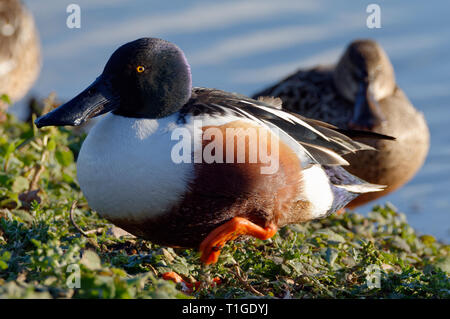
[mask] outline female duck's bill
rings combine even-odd
[[[349,124],[352,127],[367,129],[371,129],[375,126],[379,125],[386,121],[386,116],[382,111],[378,101],[393,93],[395,89],[395,77],[393,68],[386,53],[376,42],[369,40],[357,40],[350,44],[339,61],[333,74],[334,83],[340,94],[348,100],[354,102],[354,109],[353,116]]]
[[[156,39],[140,39],[121,46],[112,56],[100,77],[74,99],[36,120],[38,127],[53,125],[79,125],[90,118],[112,111],[94,126],[82,146],[77,163],[77,173],[81,188],[91,207],[115,224],[134,234],[164,245],[201,248],[203,262],[210,263],[216,262],[222,245],[239,235],[248,235],[263,239],[272,237],[278,228],[286,224],[306,221],[329,215],[363,192],[381,191],[382,186],[369,184],[352,176],[338,167],[347,163],[340,155],[373,148],[355,141],[345,135],[355,132],[343,132],[330,125],[279,110],[263,100],[257,101],[244,96],[207,88],[192,88],[190,69],[181,50],[167,41]],[[225,132],[227,128],[262,128],[276,137],[279,148],[279,169],[271,175],[261,175],[259,167],[264,164],[260,161],[253,166],[246,162],[187,163],[182,165],[173,162],[170,157],[171,133],[178,128],[191,129],[195,120],[203,120],[201,131],[211,126]],[[367,133],[366,137],[387,138],[376,134]],[[247,155],[251,144],[247,141],[244,145]],[[224,147],[223,159],[228,158]]]

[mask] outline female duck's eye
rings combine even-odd
[[[144,72],[145,68],[144,66],[138,66],[136,69],[138,73],[140,73]]]

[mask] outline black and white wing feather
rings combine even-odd
[[[371,146],[352,140],[345,132],[329,124],[319,121],[306,118],[296,114],[281,110],[276,99],[273,105],[269,104],[271,100],[267,99],[254,100],[245,96],[214,89],[202,88],[194,88],[191,99],[183,107],[180,112],[181,119],[188,115],[199,116],[206,114],[213,117],[231,114],[252,120],[286,137],[293,139],[311,159],[315,163],[323,165],[348,165],[347,161],[340,156],[362,150],[374,150]],[[375,133],[366,133],[375,138],[383,138],[383,136]]]

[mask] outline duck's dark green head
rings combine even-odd
[[[110,58],[106,65],[102,74],[85,90],[71,100],[45,115],[37,119],[35,123],[38,127],[49,126],[78,125],[93,117],[111,111],[122,116],[140,118],[159,118],[167,116],[179,110],[190,98],[192,86],[190,68],[182,51],[176,45],[160,39],[150,38],[142,38],[126,44],[117,49]]]

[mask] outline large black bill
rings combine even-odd
[[[68,102],[62,105],[50,112],[38,118],[35,122],[36,126],[40,128],[46,126],[63,126],[65,125],[76,126],[80,125],[89,119],[113,110],[118,106],[118,101],[110,88],[109,81],[102,77],[100,77],[85,90]]]
[[[375,98],[371,88],[367,83],[361,83],[358,91],[355,98],[354,113],[350,124],[354,127],[367,129],[371,129],[375,126],[380,124],[385,121],[385,117],[382,112],[380,106],[378,102]]]

